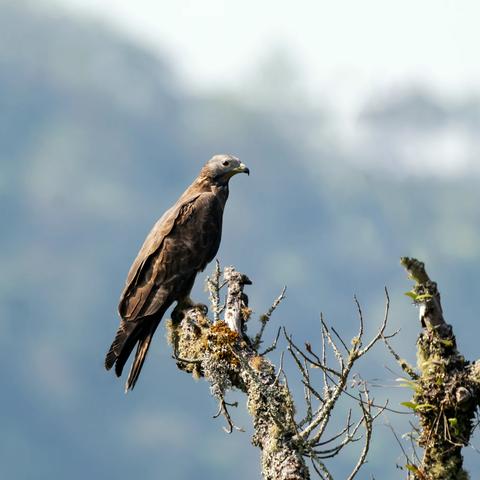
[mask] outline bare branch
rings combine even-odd
[[[350,429],[353,425],[351,421],[352,410],[350,409],[348,414],[347,417],[346,425],[343,430],[342,430],[338,433],[332,437],[325,441],[319,442],[315,446],[320,446],[325,445],[334,441],[340,437],[341,436],[350,431]]]
[[[206,283],[207,289],[209,293],[209,297],[211,304],[214,318],[214,322],[218,322],[220,318],[220,291],[221,287],[220,283],[221,273],[220,263],[219,263],[218,259],[215,259],[215,269],[211,277],[207,277]]]
[[[347,354],[349,351],[349,349],[346,344],[342,338],[338,333],[332,325],[331,328],[332,331],[339,340],[343,346]]]
[[[358,352],[358,355],[361,356],[365,355],[383,336],[385,331],[388,319],[390,300],[387,288],[385,286],[385,290],[386,300],[384,318],[381,327],[377,333],[368,344],[367,346]],[[363,332],[363,326],[362,329]],[[361,317],[361,312],[360,315]]]
[[[276,349],[278,340],[281,332],[281,327],[279,327],[277,331],[276,337],[275,337],[274,341],[270,347],[269,347],[263,352],[258,355],[263,356],[264,356]]]
[[[418,380],[419,378],[418,374],[415,372],[413,367],[405,360],[400,357],[394,350],[391,346],[386,337],[384,335],[383,340],[389,351],[395,359],[404,372],[408,374],[413,380]]]
[[[245,275],[238,272],[232,267],[226,267],[224,270],[224,277],[228,284],[228,289],[227,293],[226,306],[224,318],[230,329],[240,335],[242,335],[244,323],[247,320],[244,315],[245,308],[248,308],[248,299],[243,294],[243,289],[244,285],[250,285],[251,283],[250,279]]]
[[[359,458],[352,472],[347,480],[352,480],[356,476],[360,469],[364,465],[369,450],[373,429],[373,421],[374,419],[371,413],[371,404],[368,390],[365,385],[363,392],[367,401],[365,403],[360,396],[360,401],[359,403],[362,409],[363,413],[363,420],[365,427],[365,443]]]
[[[223,427],[224,431],[230,435],[234,429],[242,432],[246,431],[244,429],[235,425],[234,424],[228,411],[227,406],[228,405],[236,407],[239,406],[237,402],[229,404],[225,401],[222,396],[219,403],[219,409],[217,413],[212,418],[217,418],[221,415],[223,415],[227,422],[227,428]]]
[[[409,458],[398,436],[393,427],[388,420],[386,420],[385,425],[391,430],[393,435],[394,435],[395,439],[401,450],[405,458],[407,464],[411,463]]]
[[[255,337],[253,341],[253,348],[258,349],[262,341],[263,334],[266,326],[270,319],[273,313],[285,297],[286,290],[287,286],[284,286],[280,294],[274,301],[268,311],[260,317],[261,326],[260,330]]]
[[[282,351],[279,368],[275,367],[265,356],[277,347],[281,330],[279,328],[272,344],[261,353],[257,352],[266,327],[273,313],[285,296],[285,287],[261,319],[261,328],[252,341],[246,334],[246,325],[250,312],[244,286],[252,282],[232,267],[225,268],[223,284],[219,263],[207,282],[214,319],[213,324],[200,312],[187,313],[178,325],[172,321],[169,334],[179,368],[197,377],[202,376],[209,382],[212,394],[218,400],[219,409],[215,417],[223,415],[227,424],[225,430],[228,434],[241,429],[234,424],[224,397],[229,390],[239,389],[247,395],[248,408],[253,418],[255,431],[252,442],[262,450],[262,466],[265,479],[287,478],[291,480],[306,480],[310,478],[304,459],[309,458],[320,478],[334,480],[323,460],[336,456],[347,446],[364,438],[365,443],[349,478],[353,479],[366,460],[373,430],[373,421],[388,407],[375,405],[371,399],[365,382],[356,382],[351,388],[361,388],[357,396],[347,391],[347,385],[357,360],[367,353],[379,340],[384,339],[389,307],[388,292],[384,319],[376,335],[362,348],[365,324],[360,303],[355,299],[359,315],[359,335],[352,340],[350,347],[333,327],[328,326],[320,315],[321,351],[318,355],[307,341],[301,349],[283,327],[289,355],[300,374],[304,390],[305,416],[300,422],[294,421],[295,410],[284,365],[287,359]],[[343,428],[325,441],[324,436],[338,401],[344,394],[359,403],[362,418],[352,421],[352,410],[349,411]],[[220,291],[227,284],[225,306],[221,305]],[[224,310],[225,323],[219,316]],[[363,426],[366,435],[360,434]],[[318,389],[314,381],[319,380]],[[334,367],[330,365],[330,356]]]
[[[327,325],[326,324],[323,320],[323,318],[321,318],[321,325],[323,333],[329,345],[331,346],[336,358],[339,363],[341,370],[343,370],[344,366],[344,360],[342,355],[337,346],[333,340],[331,336]]]
[[[298,358],[293,351],[294,351],[306,361],[310,364],[320,369],[325,370],[336,376],[341,377],[342,373],[338,371],[327,366],[326,364],[320,363],[308,357],[293,341],[291,335],[288,335],[284,327],[283,328],[284,335],[288,343],[288,348],[290,352],[294,358],[296,363],[298,362],[300,365],[299,369],[302,371],[302,366]],[[315,355],[316,359],[318,357]]]

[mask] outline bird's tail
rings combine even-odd
[[[155,328],[149,330],[146,334],[139,339],[137,349],[134,360],[129,373],[125,386],[125,391],[126,393],[134,388],[137,381],[145,360],[153,335]]]
[[[115,371],[117,376],[120,376],[123,370],[124,365],[134,347],[138,337],[139,324],[132,323],[122,320],[120,326],[117,331],[113,342],[109,349],[105,359],[105,369],[110,370],[115,364]],[[121,360],[123,357],[123,363]]]
[[[105,369],[110,370],[115,364],[115,373],[119,378],[127,361],[136,344],[138,343],[137,351],[126,384],[126,391],[133,389],[137,380],[144,362],[151,340],[159,322],[153,319],[149,322],[145,322],[146,318],[144,317],[141,323],[122,321],[111,346],[105,358]]]

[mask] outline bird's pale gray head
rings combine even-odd
[[[212,157],[205,165],[202,170],[202,173],[210,179],[218,183],[227,183],[231,177],[238,173],[245,173],[249,174],[249,169],[237,158],[231,155],[225,154],[220,154]]]

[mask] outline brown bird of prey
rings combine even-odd
[[[234,156],[221,154],[213,156],[203,167],[199,175],[178,200],[157,222],[148,235],[130,269],[120,300],[118,309],[121,320],[118,331],[105,359],[105,366],[108,371],[114,364],[117,377],[121,375],[125,364],[133,349],[137,346],[135,357],[126,384],[126,391],[133,389],[137,381],[154,333],[167,309],[176,301],[176,306],[172,313],[172,319],[180,318],[183,311],[195,305],[189,297],[196,275],[204,269],[217,253],[221,241],[223,211],[229,192],[229,179],[237,173],[249,173],[249,169]]]

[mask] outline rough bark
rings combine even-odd
[[[224,319],[229,328],[240,335],[244,333],[244,317],[242,309],[248,308],[248,297],[243,292],[244,285],[250,285],[251,283],[247,276],[237,271],[232,267],[226,267],[224,273],[225,280],[228,284],[228,291],[227,295]]]
[[[231,433],[236,427],[231,418],[225,396],[229,390],[236,389],[246,394],[248,410],[253,420],[254,432],[252,443],[261,449],[261,469],[264,480],[307,480],[311,476],[305,462],[308,460],[320,478],[333,480],[325,461],[339,455],[343,449],[362,438],[360,432],[364,430],[363,447],[348,479],[354,479],[366,461],[373,430],[373,422],[385,407],[375,405],[365,382],[359,377],[349,386],[353,366],[383,337],[388,317],[388,294],[384,319],[376,335],[367,343],[363,345],[364,325],[360,305],[356,302],[359,315],[359,332],[348,345],[332,327],[332,333],[322,318],[320,327],[321,351],[317,354],[310,343],[305,343],[305,348],[299,347],[283,328],[288,352],[305,388],[304,418],[296,422],[294,405],[283,368],[283,352],[278,370],[265,355],[275,350],[280,334],[280,328],[273,344],[260,353],[263,332],[272,314],[285,296],[285,288],[266,313],[260,316],[260,329],[253,338],[248,336],[246,327],[251,313],[243,286],[251,284],[249,278],[230,267],[224,270],[223,281],[218,262],[214,273],[207,281],[212,307],[214,322],[208,319],[203,308],[197,307],[187,311],[175,321],[170,320],[167,325],[169,339],[178,368],[208,381],[212,394],[219,402],[218,416],[223,415],[227,424],[226,432]],[[335,435],[328,434],[328,439],[324,438],[338,400],[345,395],[358,406],[357,412],[349,412],[343,429]],[[224,304],[222,306],[220,290],[226,284],[228,288]],[[337,363],[329,366],[329,349]]]
[[[225,392],[235,387],[246,394],[248,410],[253,419],[254,433],[252,443],[262,450],[262,475],[267,480],[308,480],[310,476],[301,452],[301,444],[293,439],[297,432],[294,417],[294,405],[288,389],[284,381],[280,379],[270,361],[261,355],[252,347],[252,342],[242,335],[243,326],[248,319],[250,312],[242,287],[250,282],[247,277],[230,268],[226,273],[225,278],[229,283],[226,305],[225,319],[228,323],[221,321],[211,323],[200,309],[189,310],[183,321],[176,324],[170,321],[169,326],[169,339],[174,349],[177,365],[180,369],[190,372],[195,376],[203,376],[210,383],[211,393],[220,403],[219,413],[224,415],[228,425],[227,432],[231,432],[235,428],[228,411],[228,405],[224,399]]]
[[[478,361],[472,365],[459,353],[451,324],[447,324],[443,316],[440,295],[436,283],[431,280],[425,270],[424,264],[416,259],[402,258],[401,262],[416,284],[408,294],[419,308],[422,329],[417,342],[417,361],[419,373],[418,377],[413,378],[415,391],[413,400],[409,406],[414,409],[420,424],[418,443],[424,450],[424,455],[420,465],[409,465],[409,469],[417,480],[464,480],[470,478],[463,467],[462,447],[468,445],[474,427],[473,422],[480,398]]]

